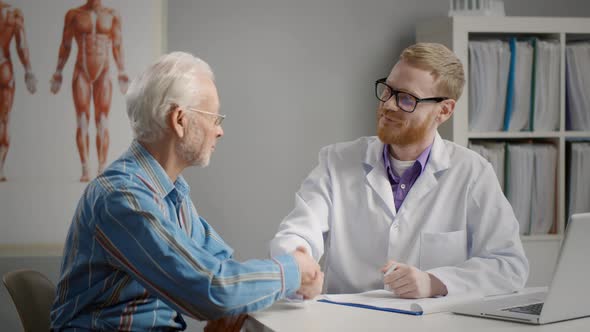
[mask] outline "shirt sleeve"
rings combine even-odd
[[[205,219],[201,217],[195,212],[196,210],[189,200],[191,215],[192,230],[191,239],[201,244],[201,246],[211,254],[221,260],[230,259],[233,257],[233,250],[209,224]]]
[[[250,260],[243,262],[217,257],[201,246],[170,220],[166,219],[159,207],[154,193],[140,186],[133,185],[133,187],[115,190],[104,197],[103,201],[96,204],[95,209],[98,218],[95,225],[94,234],[98,242],[120,267],[155,295],[175,309],[198,319],[209,320],[223,316],[255,311],[269,306],[275,301],[296,291],[299,287],[300,277],[297,265],[292,255],[284,255],[276,257],[272,260]]]
[[[297,247],[302,246],[306,248],[312,255],[316,261],[319,261],[324,252],[324,233],[329,232],[329,226],[330,210],[332,206],[332,192],[330,176],[328,166],[328,160],[329,146],[322,148],[319,154],[319,164],[309,175],[304,181],[295,196],[295,207],[285,218],[281,223],[278,231],[270,244],[270,250],[271,256],[276,256],[294,251]]]

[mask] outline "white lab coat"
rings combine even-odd
[[[283,220],[270,246],[272,256],[292,251],[299,245],[305,246],[318,261],[326,250],[325,279],[328,293],[353,293],[383,288],[383,277],[379,268],[390,259],[415,266],[434,275],[446,285],[449,295],[477,289],[487,294],[509,292],[523,287],[527,279],[529,268],[519,235],[519,226],[512,209],[502,192],[491,165],[475,152],[443,139],[437,132],[425,170],[418,178],[397,212],[395,207],[392,191],[383,162],[382,151],[384,145],[377,137],[364,137],[354,141],[326,146],[319,153],[319,164],[303,183],[296,194],[294,210]],[[325,248],[323,240],[330,238]]]

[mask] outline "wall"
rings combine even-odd
[[[167,42],[169,50],[183,50],[192,52],[209,62],[215,71],[221,100],[221,111],[229,116],[224,124],[225,136],[218,145],[209,168],[186,170],[185,175],[192,187],[192,197],[199,211],[236,250],[239,259],[267,256],[268,244],[281,220],[292,209],[294,194],[300,183],[317,162],[317,154],[321,146],[374,133],[376,100],[373,95],[373,80],[387,75],[401,50],[413,42],[415,23],[432,17],[446,15],[449,1],[417,0],[290,0],[257,0],[241,1],[219,0],[176,0],[167,2]],[[564,0],[559,2],[544,0],[506,1],[506,12],[510,15],[545,16],[590,16],[590,2],[583,0]],[[0,273],[21,266],[36,268],[56,277],[57,258],[5,258],[0,259]],[[7,331],[16,330],[15,314],[0,310],[0,321]],[[0,308],[11,307],[3,289],[0,293]],[[32,19],[41,13],[31,13]],[[49,79],[43,76],[43,85]],[[3,226],[9,221],[1,219]],[[24,231],[35,232],[32,227]],[[17,222],[10,227],[19,227]]]
[[[192,186],[192,196],[199,211],[235,249],[240,259],[267,256],[268,244],[281,220],[293,207],[294,195],[300,183],[317,163],[317,154],[323,145],[374,134],[376,100],[373,94],[373,80],[386,76],[402,49],[413,43],[415,23],[446,14],[449,1],[404,0],[400,1],[382,0],[355,1],[351,0],[254,0],[237,2],[229,0],[181,1],[168,2],[168,49],[190,51],[208,61],[216,74],[221,101],[221,112],[229,115],[224,125],[225,135],[219,143],[209,169],[186,169],[185,175]],[[590,14],[590,3],[586,1],[564,1],[559,4],[551,1],[506,1],[506,11],[509,15],[550,16],[577,16]]]

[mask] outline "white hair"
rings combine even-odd
[[[206,62],[188,53],[182,52],[174,52],[162,56],[131,82],[126,96],[127,112],[135,139],[145,142],[154,142],[162,138],[167,129],[166,116],[173,106],[186,106],[199,104],[200,90],[199,78],[208,78],[214,81],[214,77],[210,67]]]

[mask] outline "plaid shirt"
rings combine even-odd
[[[181,313],[203,320],[258,310],[269,306],[275,301],[298,290],[300,277],[296,262],[291,255],[278,256],[270,260],[251,260],[239,262],[232,259],[232,250],[203,218],[199,217],[189,197],[189,186],[181,176],[173,183],[160,164],[135,140],[127,152],[87,186],[75,212],[65,245],[56,297],[51,314],[52,328],[57,330],[77,328],[99,330],[162,330],[187,328]]]

